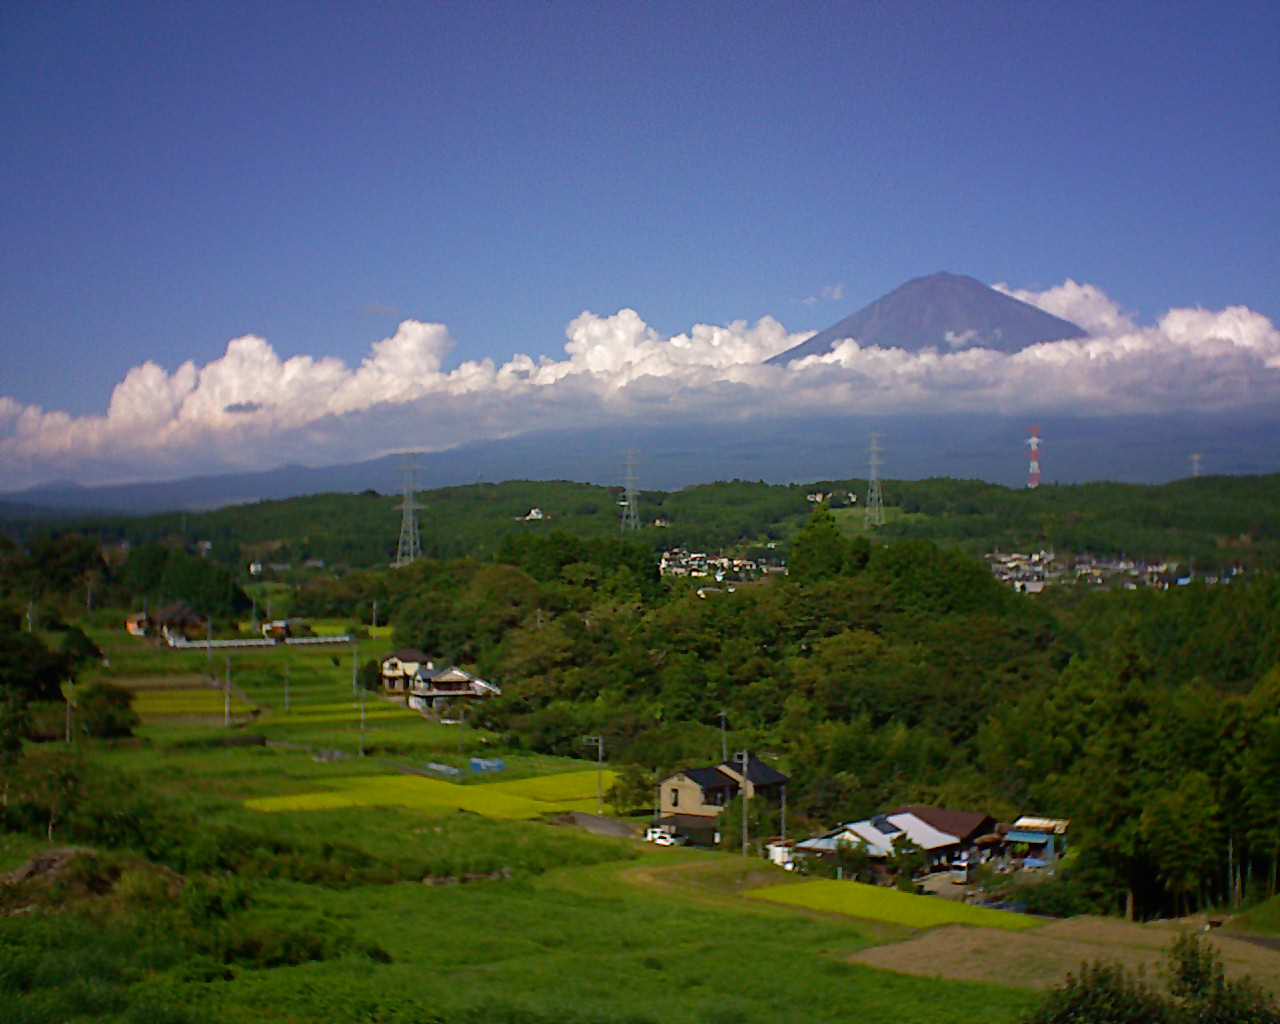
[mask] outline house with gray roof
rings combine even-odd
[[[754,756],[749,756],[745,768],[740,755],[736,755],[719,765],[687,769],[675,773],[660,782],[658,825],[677,835],[684,835],[694,844],[713,845],[719,841],[719,818],[724,809],[744,790],[748,799],[760,797],[775,801],[784,799],[788,777]]]

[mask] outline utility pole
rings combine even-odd
[[[211,660],[212,652],[212,614],[207,617],[206,624],[207,628],[206,633],[206,647],[207,659],[206,657],[207,673],[212,681],[216,678],[212,670]]]
[[[66,684],[63,691],[66,702],[65,740],[68,745],[72,744],[73,726],[73,699],[75,684],[73,680],[67,680]]]
[[[371,628],[376,630],[378,623],[377,624],[378,602],[375,598],[372,603],[372,619]]]
[[[742,853],[744,857],[748,856],[748,789],[749,781],[747,777],[749,762],[749,753],[745,749],[738,754],[741,759],[741,771],[742,781],[740,786],[742,798]]]
[[[224,725],[228,728],[231,724],[231,660],[228,654],[225,664],[224,703]]]
[[[784,783],[781,788],[781,807],[780,822],[781,840],[785,841],[786,837],[786,786]]]
[[[352,679],[353,697],[357,696],[358,678],[358,644],[353,642],[352,649]]]
[[[597,753],[597,779],[598,801],[598,813],[603,817],[603,788],[602,773],[603,769],[604,741],[603,735],[583,736],[582,743],[587,746],[595,746]]]
[[[360,725],[359,755],[362,759],[365,755],[366,706],[365,700],[366,692],[362,687],[360,690],[360,710],[361,714]]]
[[[726,713],[722,709],[719,713],[721,738],[722,740],[722,763],[728,763],[726,720]]]

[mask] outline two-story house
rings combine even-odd
[[[380,661],[380,678],[382,687],[389,692],[407,697],[413,680],[419,671],[430,672],[434,670],[434,666],[426,654],[414,648],[404,648],[389,654]]]
[[[744,788],[748,799],[760,797],[776,801],[784,798],[788,777],[753,756],[749,756],[745,771],[740,754],[721,764],[711,767],[686,769],[664,779],[660,785],[658,826],[676,835],[684,835],[692,844],[715,845],[719,840],[719,816]]]

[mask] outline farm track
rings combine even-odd
[[[1010,933],[987,929],[952,926],[933,929],[907,941],[862,951],[849,958],[853,962],[910,975],[992,983],[1032,989],[1051,988],[1088,961],[1116,962],[1132,970],[1142,971],[1149,980],[1160,981],[1169,945],[1180,929],[1177,924],[1137,924],[1097,917],[1082,917],[1056,922],[1030,932]],[[1208,937],[1222,957],[1229,978],[1249,975],[1274,993],[1280,994],[1280,953],[1244,939],[1215,932]]]

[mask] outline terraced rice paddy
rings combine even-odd
[[[290,812],[376,806],[399,807],[433,816],[464,810],[495,819],[526,820],[573,810],[595,810],[596,797],[585,798],[580,795],[588,781],[594,795],[595,773],[579,772],[537,779],[469,786],[411,775],[333,779],[331,789],[316,792],[245,800],[245,807],[260,812]]]
[[[598,792],[608,793],[616,778],[616,774],[608,769],[599,773],[590,770],[508,781],[503,781],[486,784],[483,788],[548,805],[549,809],[560,811],[577,811],[595,813],[599,807]]]
[[[924,929],[945,925],[965,925],[1009,931],[1020,931],[1039,927],[1042,922],[1037,919],[1009,912],[980,908],[931,897],[917,896],[891,889],[845,881],[818,880],[801,884],[774,886],[752,891],[749,895],[754,898],[792,906]]]
[[[145,722],[173,718],[212,718],[224,715],[224,695],[221,691],[210,689],[145,690],[135,693],[132,706]],[[253,712],[254,707],[233,695],[231,702],[231,714],[236,717],[243,717]]]

